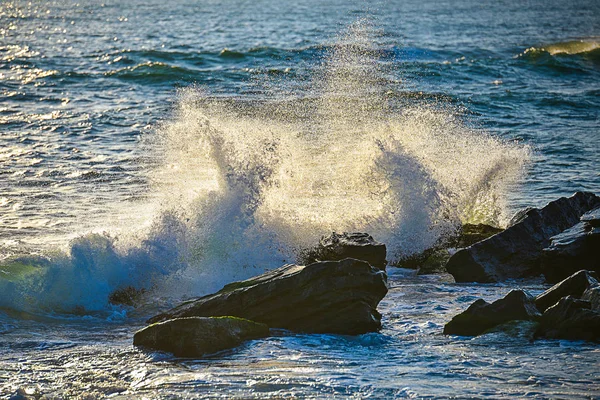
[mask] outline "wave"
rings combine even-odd
[[[596,40],[589,39],[585,40],[579,40],[560,42],[538,47],[531,47],[527,49],[522,53],[518,55],[518,57],[536,61],[548,56],[552,59],[560,58],[579,57],[596,61],[600,60],[600,41]]]
[[[435,104],[397,102],[388,94],[399,91],[387,77],[395,66],[381,61],[382,52],[376,45],[376,32],[368,21],[359,20],[337,38],[324,57],[311,65],[312,76],[299,93],[282,81],[266,82],[269,98],[260,102],[242,98],[221,100],[198,88],[181,90],[174,116],[162,124],[146,144],[158,165],[148,170],[153,189],[152,204],[140,204],[136,214],[151,215],[143,225],[109,234],[91,233],[74,239],[64,251],[34,256],[10,256],[0,263],[0,307],[33,312],[87,313],[114,310],[107,300],[116,289],[143,289],[151,303],[211,292],[236,279],[242,279],[295,260],[298,253],[332,231],[365,231],[388,245],[390,262],[425,249],[454,232],[465,222],[483,222],[500,225],[507,219],[506,197],[518,182],[529,159],[529,149],[517,143],[508,143],[467,125],[456,110]],[[121,76],[133,76],[149,68],[162,71],[166,66],[155,63],[121,70]]]

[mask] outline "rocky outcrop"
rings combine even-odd
[[[455,316],[444,328],[444,334],[448,334],[466,336],[476,336],[481,334],[490,329],[507,322],[517,320],[528,320],[533,321],[539,318],[541,315],[535,305],[535,299],[527,293],[521,290],[511,290],[505,297],[490,304],[482,299],[477,300],[464,312]]]
[[[199,357],[238,346],[244,341],[266,337],[270,334],[267,325],[240,318],[230,317],[207,318],[197,317],[179,318],[153,324],[135,333],[133,345],[172,353],[178,357]]]
[[[542,271],[547,281],[553,283],[561,280],[580,269],[584,269],[593,270],[600,273],[600,207],[599,207],[581,216],[581,221],[572,227],[551,238],[550,245],[543,250],[542,265]]]
[[[551,306],[555,304],[562,298],[570,295],[576,298],[580,298],[588,288],[598,284],[598,277],[594,272],[582,270],[574,274],[560,282],[536,297],[535,302],[538,309],[543,312]]]
[[[591,193],[579,192],[568,198],[561,198],[552,202],[540,209],[530,209],[525,212],[518,214],[514,220],[514,224],[505,230],[489,238],[457,252],[451,257],[446,266],[448,272],[452,274],[457,282],[494,282],[537,275],[541,274],[541,264],[542,250],[550,245],[550,238],[579,222],[580,217],[588,211],[600,206],[600,197]]]
[[[464,248],[476,243],[503,231],[503,229],[484,224],[464,224],[455,237],[446,238],[439,244],[418,254],[402,259],[394,265],[402,268],[417,269],[419,275],[446,273],[446,265],[451,256],[455,253],[457,248]]]
[[[215,316],[235,316],[263,323],[273,328],[282,328],[298,332],[321,333],[358,334],[379,330],[381,325],[381,316],[376,309],[379,302],[387,293],[387,277],[385,273],[371,266],[367,262],[349,258],[341,261],[318,262],[307,266],[287,265],[249,280],[229,284],[217,293],[189,301],[165,313],[152,318],[149,322],[157,322],[169,319],[194,316],[204,317]]]
[[[536,336],[540,336],[553,339],[600,341],[600,313],[592,311],[590,302],[576,298],[572,296],[568,296],[562,298],[559,302],[546,310],[540,320],[540,324]]]
[[[377,242],[368,233],[346,233],[338,234],[334,232],[331,235],[322,237],[319,243],[315,248],[305,251],[300,258],[300,262],[306,265],[321,261],[338,261],[347,258],[352,258],[368,262],[372,266],[381,270],[385,270],[387,264],[386,257],[386,248],[385,244]]]

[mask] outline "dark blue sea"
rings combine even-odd
[[[590,398],[600,397],[600,348],[594,344],[565,341],[530,341],[524,336],[493,333],[474,338],[442,336],[443,325],[479,297],[492,301],[518,286],[536,294],[548,287],[541,281],[456,285],[450,275],[416,276],[415,271],[389,268],[390,291],[378,308],[384,317],[382,332],[357,336],[278,334],[202,360],[178,359],[167,354],[142,352],[132,346],[132,336],[145,319],[185,298],[210,293],[235,280],[244,279],[295,260],[299,252],[333,231],[362,231],[387,244],[389,262],[423,251],[469,222],[505,226],[516,211],[583,190],[600,194],[600,1],[437,1],[427,0],[379,1],[105,0],[24,1],[0,0],[0,397],[7,398],[16,393],[43,399],[74,398]],[[130,286],[144,293],[135,307],[109,304],[110,293]]]

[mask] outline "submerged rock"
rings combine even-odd
[[[316,247],[305,252],[301,257],[301,263],[308,265],[320,261],[338,261],[347,258],[352,258],[368,262],[372,266],[381,270],[385,270],[387,264],[386,257],[386,248],[385,244],[377,242],[368,233],[349,233],[345,232],[340,234],[333,232],[331,235],[322,237],[319,243]]]
[[[546,310],[540,320],[540,325],[535,335],[553,339],[600,341],[600,313],[592,310],[590,302],[583,300],[574,298],[573,296],[562,297],[559,302]]]
[[[165,313],[152,318],[149,322],[156,322],[174,318],[197,316],[221,316],[230,315],[244,318],[263,323],[274,328],[281,328],[299,332],[318,333],[359,334],[379,330],[381,326],[381,316],[376,309],[379,302],[387,293],[387,278],[386,273],[370,266],[367,262],[349,258],[341,261],[332,261],[318,262],[307,266],[287,265],[251,279],[226,285],[222,290],[214,294],[188,301]]]
[[[205,318],[199,317],[179,318],[153,324],[135,333],[133,345],[172,353],[178,357],[199,357],[238,346],[244,341],[266,337],[270,333],[267,325],[240,318],[229,317]]]
[[[533,297],[527,293],[521,290],[511,290],[505,297],[490,304],[482,299],[477,300],[464,312],[455,316],[444,328],[444,334],[448,334],[466,336],[476,336],[481,334],[490,329],[507,322],[517,320],[537,320],[541,315],[535,305]]]
[[[600,206],[600,197],[588,192],[578,192],[568,198],[561,198],[552,202],[540,209],[530,209],[517,215],[513,220],[513,224],[504,231],[464,249],[460,250],[451,257],[446,266],[448,272],[452,274],[457,282],[494,282],[537,275],[541,274],[541,265],[542,250],[550,244],[550,238],[577,223],[582,215],[588,211]]]
[[[536,297],[535,303],[538,309],[542,312],[559,301],[563,297],[570,295],[576,298],[580,298],[588,288],[598,284],[598,277],[594,272],[581,270],[560,282]]]
[[[547,281],[553,283],[561,280],[580,269],[584,269],[593,270],[600,273],[600,207],[599,207],[581,216],[581,221],[572,227],[551,238],[550,245],[543,250],[542,265],[542,271]]]

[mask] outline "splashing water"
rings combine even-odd
[[[196,88],[182,90],[174,118],[161,126],[150,143],[159,158],[159,166],[151,171],[157,201],[154,222],[145,228],[118,234],[118,238],[94,233],[71,242],[69,253],[6,261],[4,268],[13,279],[0,280],[0,306],[29,311],[50,310],[68,312],[81,308],[86,311],[105,310],[110,292],[126,286],[153,288],[154,294],[177,297],[207,293],[234,279],[241,279],[294,260],[295,254],[332,231],[365,231],[388,245],[388,258],[392,261],[428,248],[467,222],[484,222],[500,226],[507,218],[506,196],[522,174],[530,152],[525,146],[501,141],[484,132],[468,127],[454,111],[433,105],[413,105],[397,101],[390,93],[403,93],[392,76],[394,66],[384,62],[375,44],[376,31],[368,21],[361,20],[350,26],[329,49],[325,58],[314,68],[308,91],[291,93],[272,82],[270,99],[262,102],[213,98]]]

